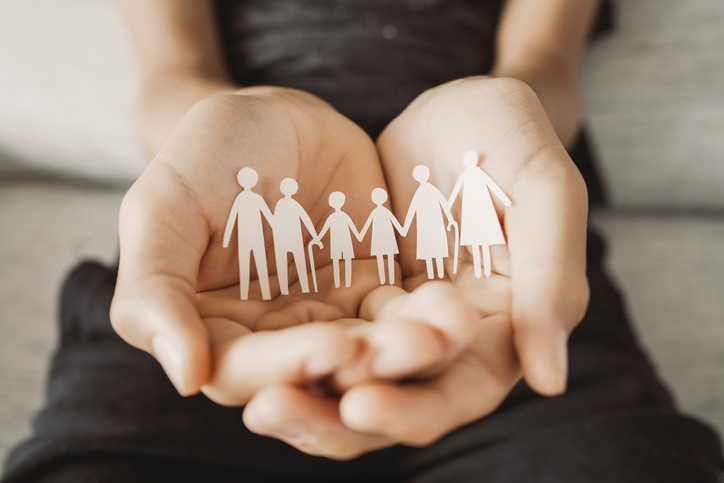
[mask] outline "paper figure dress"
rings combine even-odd
[[[405,221],[404,228],[405,234],[409,229],[413,220],[416,216],[417,224],[417,260],[425,260],[428,278],[434,280],[433,259],[436,264],[438,278],[444,277],[443,259],[449,256],[447,237],[447,233],[453,226],[457,231],[457,225],[449,209],[447,200],[437,188],[428,182],[430,172],[426,166],[418,165],[413,169],[413,178],[420,184],[412,200]],[[443,213],[448,220],[447,229],[443,217]]]
[[[389,277],[389,281],[391,285],[395,283],[394,260],[394,256],[400,252],[397,243],[395,233],[395,228],[404,237],[406,232],[392,212],[382,204],[388,199],[387,192],[381,188],[376,188],[372,193],[371,199],[377,206],[370,214],[364,226],[360,232],[361,238],[365,237],[367,231],[371,228],[372,232],[371,239],[371,256],[376,257],[380,284],[385,285],[385,279],[384,256],[388,257],[387,262]]]
[[[340,260],[344,260],[345,264],[345,287],[349,288],[351,286],[352,274],[352,266],[351,262],[354,257],[354,250],[351,236],[353,233],[360,242],[362,238],[351,218],[344,212],[341,209],[345,202],[345,195],[339,191],[335,191],[329,195],[329,205],[335,210],[327,219],[317,238],[311,243],[319,243],[329,230],[330,236],[330,257],[333,263],[335,288],[340,288]]]
[[[459,177],[451,194],[448,204],[451,208],[458,195],[462,193],[460,229],[460,245],[469,246],[472,252],[474,268],[476,277],[481,278],[481,266],[480,255],[482,250],[483,260],[483,266],[486,277],[490,276],[491,269],[490,246],[507,244],[491,196],[491,191],[506,207],[511,205],[511,201],[498,185],[478,165],[478,154],[474,151],[467,151],[463,157],[463,162],[466,168]]]
[[[236,197],[229,215],[224,235],[223,247],[227,249],[235,223],[237,224],[239,269],[240,299],[244,300],[248,299],[250,279],[250,259],[253,254],[263,299],[267,300],[271,299],[266,258],[266,251],[263,231],[262,216],[264,216],[269,224],[273,226],[273,216],[266,203],[260,195],[252,191],[258,180],[258,174],[254,169],[247,167],[241,169],[237,176],[238,183],[244,190]]]
[[[298,184],[294,179],[286,178],[280,183],[280,190],[285,196],[276,203],[274,214],[274,246],[280,290],[282,295],[288,295],[288,253],[292,254],[296,268],[300,285],[303,293],[309,293],[309,285],[304,248],[302,229],[303,223],[313,239],[317,238],[317,232],[309,216],[302,206],[291,197],[298,191]]]

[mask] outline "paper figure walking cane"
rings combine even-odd
[[[238,171],[237,180],[243,190],[236,198],[232,206],[226,226],[222,247],[227,248],[236,221],[238,237],[239,279],[241,300],[247,300],[250,280],[250,258],[253,253],[263,299],[267,300],[271,299],[262,222],[262,215],[266,218],[267,222],[273,226],[274,222],[272,214],[263,198],[258,194],[252,191],[258,180],[258,174],[254,169],[247,167]]]
[[[302,222],[314,240],[318,236],[311,219],[302,206],[291,197],[298,191],[298,184],[294,179],[286,178],[280,183],[280,190],[285,196],[276,203],[274,214],[274,246],[277,270],[281,294],[289,295],[288,282],[288,254],[292,253],[300,284],[303,293],[309,293],[309,287],[302,232]],[[314,270],[313,254],[309,261],[312,266],[313,276],[316,282],[316,274]]]
[[[458,195],[462,192],[461,225],[460,244],[471,248],[473,259],[473,263],[476,277],[481,278],[481,263],[480,256],[482,251],[482,264],[486,278],[491,275],[491,263],[490,246],[506,243],[490,192],[491,192],[507,207],[511,206],[511,201],[498,185],[478,165],[478,154],[473,150],[465,152],[462,161],[466,168],[458,179],[448,202],[448,207],[452,207]]]
[[[443,218],[443,212],[448,221],[447,232],[454,226],[457,231],[457,225],[448,206],[447,200],[437,188],[428,182],[430,171],[425,165],[417,165],[413,171],[413,178],[420,183],[408,210],[403,229],[406,234],[411,225],[413,218],[417,218],[417,260],[425,260],[428,278],[431,280],[435,278],[433,267],[433,259],[436,264],[438,277],[443,278],[444,274],[443,259],[449,256],[446,228]]]
[[[377,206],[370,214],[364,226],[360,232],[361,238],[365,237],[367,230],[371,227],[372,232],[371,239],[371,255],[376,257],[380,284],[385,285],[385,278],[384,257],[387,256],[387,262],[389,277],[389,281],[392,286],[395,282],[394,257],[399,251],[394,230],[396,229],[402,236],[406,236],[406,232],[392,212],[382,205],[388,198],[387,192],[381,188],[377,188],[372,191],[371,199]]]
[[[349,288],[351,285],[352,273],[352,266],[351,262],[354,257],[354,253],[350,230],[360,242],[362,238],[351,218],[344,212],[341,209],[345,202],[345,195],[339,191],[335,191],[329,195],[329,205],[335,210],[327,219],[317,238],[310,243],[319,244],[328,230],[330,233],[330,257],[333,263],[335,288],[340,288],[340,260],[344,260],[345,264],[345,287]]]

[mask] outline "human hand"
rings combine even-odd
[[[580,174],[558,139],[534,93],[523,83],[515,80],[477,77],[452,82],[427,91],[417,99],[387,128],[378,141],[378,148],[388,182],[399,189],[392,191],[392,205],[401,212],[408,205],[415,186],[410,174],[416,164],[425,164],[431,169],[431,182],[447,194],[464,168],[461,161],[464,152],[471,149],[482,155],[482,167],[513,200],[512,206],[504,211],[498,206],[498,214],[507,235],[507,245],[492,246],[493,269],[498,274],[509,278],[512,300],[511,319],[517,352],[528,384],[541,394],[556,394],[564,391],[566,376],[566,342],[568,334],[583,316],[588,303],[588,285],[585,273],[585,251],[587,208],[586,187]],[[401,260],[406,288],[414,287],[426,279],[414,254],[413,241],[409,236],[401,245]],[[471,282],[462,270],[451,282],[461,287]],[[468,256],[463,262],[470,262],[469,250],[463,250]]]
[[[381,381],[358,384],[347,391],[340,400],[300,394],[290,385],[273,386],[260,392],[244,414],[248,425],[259,432],[276,436],[305,451],[343,459],[395,442],[425,446],[457,427],[488,414],[499,405],[522,374],[533,389],[549,396],[565,390],[567,336],[582,317],[588,301],[588,287],[585,275],[585,235],[587,208],[585,184],[559,141],[535,95],[519,81],[476,78],[446,84],[423,94],[385,130],[377,145],[392,192],[392,203],[398,213],[405,211],[416,188],[410,179],[414,165],[425,164],[431,169],[431,182],[448,193],[462,169],[460,162],[464,151],[471,149],[484,155],[484,168],[513,199],[511,209],[498,211],[508,237],[508,246],[493,247],[493,276],[476,278],[469,253],[452,282],[479,319],[480,330],[444,371],[426,381],[402,384]],[[401,259],[407,290],[428,283],[424,269],[415,258],[414,242],[410,237],[402,242]],[[274,432],[289,425],[295,428],[294,436]],[[253,411],[255,407],[269,407],[263,418]]]
[[[370,247],[363,245],[354,265],[354,286],[350,289],[334,290],[328,252],[323,252],[316,258],[320,293],[302,294],[294,267],[290,267],[290,295],[281,297],[274,276],[274,263],[269,263],[272,300],[261,301],[259,285],[252,282],[249,300],[240,302],[236,236],[232,236],[229,250],[223,248],[225,225],[235,196],[241,191],[235,177],[241,167],[252,167],[261,175],[255,189],[272,206],[280,197],[280,181],[287,176],[296,179],[301,187],[294,198],[305,207],[317,228],[331,211],[327,199],[332,190],[344,191],[348,200],[345,210],[357,224],[366,218],[371,190],[385,185],[373,142],[355,125],[311,94],[289,89],[258,87],[208,99],[194,106],[124,199],[120,216],[121,254],[118,281],[111,311],[113,326],[127,342],[156,356],[180,393],[187,395],[203,390],[212,400],[229,405],[243,404],[261,386],[272,381],[304,382],[317,379],[354,356],[355,348],[340,326],[325,324],[274,332],[268,331],[314,321],[328,321],[356,317],[362,298],[378,284],[375,263],[364,258]],[[272,234],[265,230],[266,250],[271,250]]]

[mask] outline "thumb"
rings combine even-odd
[[[199,318],[198,311],[188,290],[183,288],[183,282],[169,280],[163,276],[154,276],[144,283],[136,282],[131,289],[122,283],[118,284],[111,308],[111,322],[117,333],[129,344],[151,354],[157,359],[180,394],[186,396],[198,393],[201,386],[208,381],[210,373],[210,360],[209,339],[206,327]]]

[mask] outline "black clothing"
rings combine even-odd
[[[35,418],[33,438],[16,449],[8,459],[4,483],[32,482],[243,482],[250,481],[329,482],[366,481],[459,482],[718,482],[723,473],[722,449],[716,435],[705,425],[678,414],[669,396],[635,341],[619,296],[602,269],[603,245],[598,235],[589,234],[588,273],[593,298],[585,318],[570,339],[570,371],[568,391],[560,397],[546,398],[536,395],[521,381],[497,412],[451,433],[428,448],[416,449],[400,446],[377,451],[346,463],[305,455],[281,442],[250,433],[242,424],[240,409],[218,406],[202,395],[180,398],[154,358],[125,344],[112,330],[108,314],[117,272],[88,261],[75,268],[64,285],[61,304],[61,342],[51,368],[47,407]]]
[[[570,367],[568,391],[555,399],[537,396],[521,381],[495,413],[457,430],[427,448],[416,449],[400,446],[377,451],[345,463],[307,455],[281,442],[250,433],[242,424],[241,409],[217,406],[202,395],[180,398],[154,358],[125,344],[112,330],[108,316],[117,271],[86,261],[72,272],[63,287],[60,322],[61,342],[52,363],[46,408],[35,419],[33,437],[10,453],[3,482],[255,482],[259,481],[322,482],[617,482],[721,482],[724,477],[722,451],[717,435],[699,422],[680,415],[635,340],[620,297],[603,270],[604,244],[591,232],[588,243],[588,273],[592,296],[587,314],[570,338]],[[219,7],[223,35],[231,68],[243,84],[274,84],[305,89],[323,97],[374,136],[421,91],[451,79],[487,72],[491,64],[499,2],[451,0],[348,0],[333,3],[307,0],[220,0]],[[603,197],[584,139],[571,153],[587,180],[592,199]]]
[[[228,64],[235,79],[242,85],[276,85],[300,89],[312,93],[325,100],[364,129],[374,139],[416,97],[427,89],[459,78],[489,73],[494,61],[495,34],[502,4],[501,0],[349,0],[333,2],[317,0],[218,0],[218,18]],[[576,149],[582,150],[576,160],[589,188],[589,200],[593,205],[604,201],[604,190],[590,157],[585,138]],[[608,2],[604,2],[593,34],[607,31],[611,26],[611,10]]]

